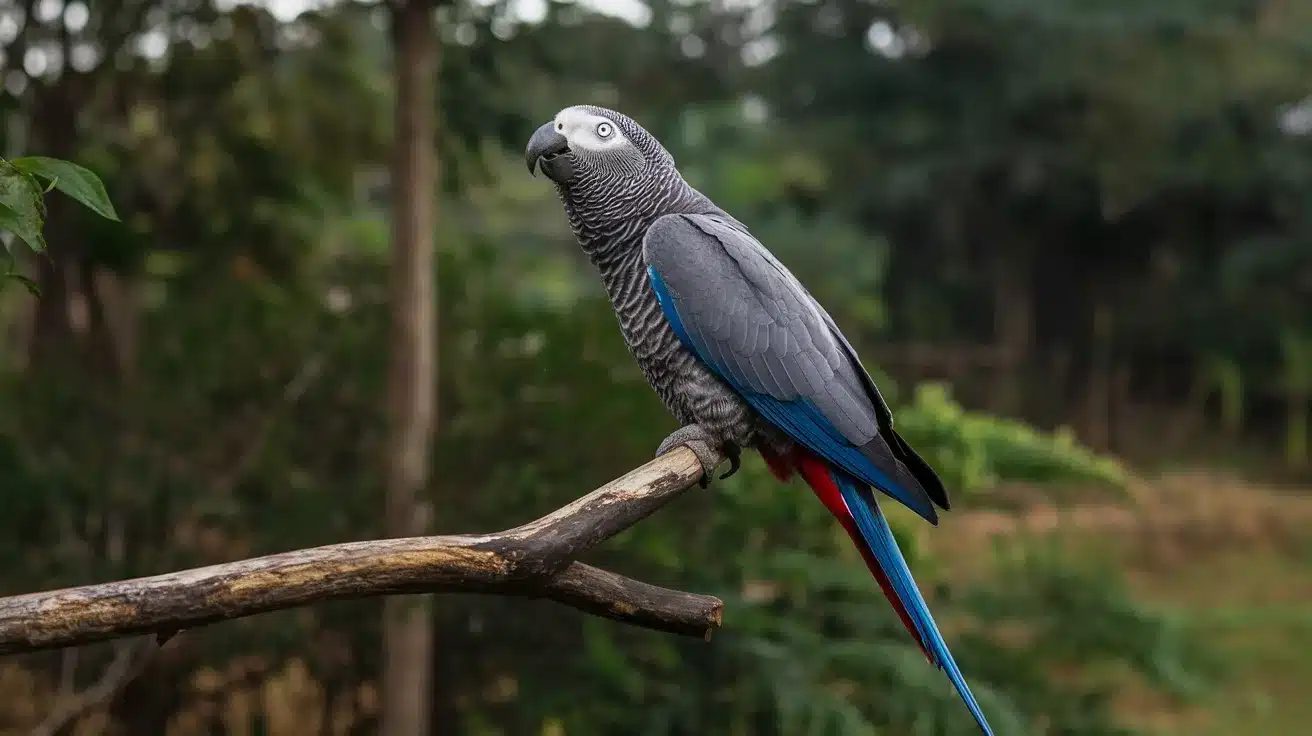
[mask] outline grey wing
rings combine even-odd
[[[903,462],[895,448],[906,444],[893,433],[891,412],[832,319],[794,276],[736,221],[715,215],[668,215],[657,220],[644,239],[644,255],[677,305],[683,327],[737,383],[748,390],[786,402],[806,398],[839,434],[884,472],[891,474],[912,492],[947,508],[937,477],[926,483]]]

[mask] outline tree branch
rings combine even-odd
[[[145,669],[149,661],[158,648],[155,637],[147,636],[132,640],[117,641],[114,645],[114,658],[100,678],[86,690],[60,698],[55,709],[37,726],[30,732],[29,736],[52,736],[90,710],[104,703]]]
[[[701,479],[701,466],[691,451],[680,447],[548,515],[521,526],[495,534],[419,537],[355,542],[311,548],[155,576],[10,597],[0,599],[0,655],[63,647],[153,632],[165,637],[176,631],[205,624],[326,601],[408,593],[449,592],[483,593],[548,599],[618,621],[677,634],[708,637],[721,623],[722,602],[716,598],[664,589],[575,562],[584,552],[642,520]]]

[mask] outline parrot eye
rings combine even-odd
[[[596,132],[600,138],[607,138],[611,136],[613,132],[613,126],[608,122],[602,122],[597,125]]]

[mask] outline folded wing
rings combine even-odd
[[[933,524],[938,522],[935,507],[948,508],[947,496],[937,476],[892,429],[892,414],[849,344],[829,316],[798,280],[735,220],[720,215],[667,215],[657,220],[645,236],[644,251],[651,280],[666,315],[681,340],[766,419],[813,452],[902,503]]]

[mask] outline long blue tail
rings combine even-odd
[[[993,732],[939,630],[897,544],[887,521],[871,489],[857,482],[845,473],[830,471],[862,537],[889,580],[894,591],[913,622],[925,647],[940,668],[944,670],[984,734],[993,736]]]

